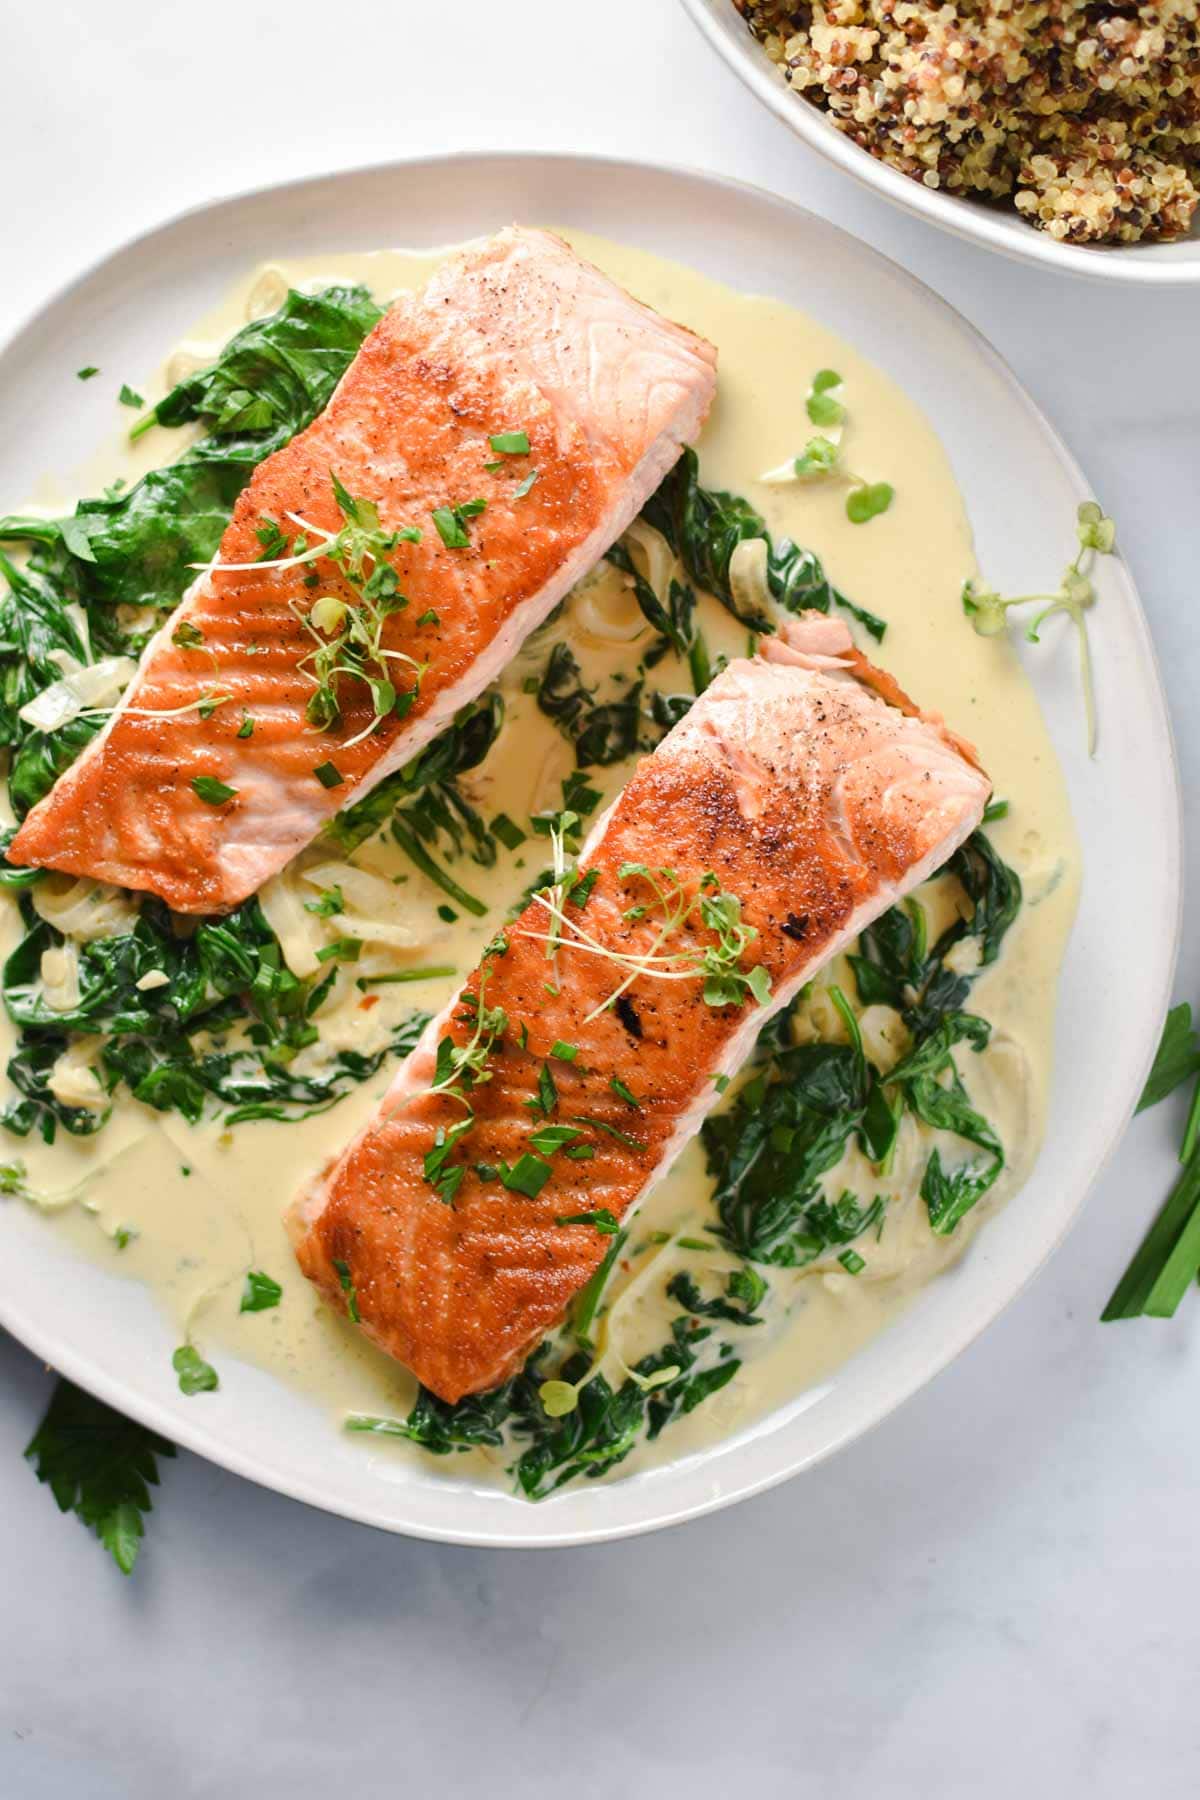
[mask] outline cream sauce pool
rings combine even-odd
[[[695,1450],[823,1381],[949,1263],[1026,1176],[1039,1146],[1051,1067],[1055,981],[1077,900],[1080,860],[1064,784],[1032,691],[1008,645],[974,635],[960,614],[961,583],[976,572],[968,523],[947,459],[920,409],[877,369],[817,322],[775,300],[747,296],[647,253],[571,232],[575,246],[643,300],[708,337],[720,347],[719,395],[699,447],[704,485],[742,492],[779,533],[815,549],[838,588],[888,621],[881,659],[926,709],[935,708],[975,743],[1010,813],[989,828],[998,851],[1021,875],[1026,899],[998,962],[980,975],[969,1004],[993,1023],[992,1045],[964,1066],[972,1096],[1005,1143],[1009,1165],[985,1202],[948,1238],[933,1235],[917,1188],[928,1147],[909,1118],[886,1180],[854,1150],[829,1180],[866,1202],[882,1190],[889,1198],[884,1234],[857,1243],[866,1267],[853,1276],[827,1256],[803,1270],[766,1269],[772,1292],[762,1327],[733,1332],[743,1367],[726,1389],[632,1454],[610,1478]],[[395,1065],[390,1061],[330,1112],[297,1124],[192,1125],[123,1097],[97,1137],[19,1147],[32,1187],[49,1198],[48,1215],[80,1252],[151,1286],[162,1306],[216,1368],[232,1356],[262,1365],[320,1400],[334,1432],[347,1412],[402,1415],[413,1399],[414,1382],[322,1303],[295,1267],[280,1219],[291,1194],[374,1110]],[[467,973],[509,906],[546,860],[544,840],[530,839],[487,871],[462,857],[452,873],[491,905],[487,919],[440,917],[447,897],[380,838],[355,853],[356,877],[331,852],[307,851],[263,898],[295,972],[311,973],[317,948],[354,925],[366,948],[322,1013],[322,1055],[332,1048],[378,1049],[410,1009],[437,1010],[455,984],[448,978],[377,987],[364,999],[353,977],[438,964]],[[503,677],[507,724],[485,764],[460,784],[485,818],[557,808],[574,752],[523,686],[558,637],[569,642],[590,685],[632,666],[650,635],[620,573],[605,565],[573,594],[562,621],[534,638]],[[711,1276],[738,1265],[726,1250],[687,1251],[674,1240],[710,1233],[713,1219],[702,1149],[694,1142],[642,1208],[610,1287],[604,1341],[613,1373],[664,1342],[678,1306],[665,1298],[666,1280],[681,1265]],[[288,288],[362,280],[381,302],[421,282],[439,255],[384,251],[291,260],[257,268],[174,348],[143,389],[152,401],[193,368],[205,366],[239,325],[276,309]],[[795,455],[813,433],[804,406],[813,373],[828,366],[844,376],[846,463],[897,490],[890,511],[864,526],[849,523],[838,481],[766,485],[757,478]],[[179,453],[188,435],[154,429],[131,448],[121,437],[74,480],[77,493],[137,477]],[[835,978],[853,995],[853,977],[836,968],[816,986],[798,1031],[829,1039],[843,1032],[826,987]],[[712,654],[745,652],[746,630],[708,599],[700,620]],[[284,1287],[280,1306],[260,1313],[238,1312],[247,1270],[263,1270]],[[34,891],[46,913],[74,930],[81,892],[59,878]],[[504,1480],[509,1453],[480,1451],[441,1465],[450,1476]],[[886,1067],[895,1018],[877,1006],[862,1017],[868,1051]],[[301,902],[337,881],[344,887],[348,914],[326,927]],[[686,673],[668,660],[654,674],[664,692],[690,691]],[[15,904],[3,905],[6,954],[21,934]],[[610,798],[623,771],[593,769],[588,778]],[[0,1049],[7,1059],[16,1032],[3,1020]],[[84,1060],[62,1078],[88,1088]],[[72,495],[37,495],[56,512]],[[386,1454],[422,1456],[401,1443]],[[931,909],[950,904],[934,887]]]

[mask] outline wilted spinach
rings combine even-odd
[[[835,603],[856,618],[876,640],[882,640],[887,624],[876,615],[856,605],[830,583],[816,554],[785,539],[773,541],[764,520],[744,498],[724,491],[706,489],[700,484],[698,457],[688,448],[644,507],[642,517],[665,537],[693,580],[754,631],[774,631],[774,622],[765,611],[739,606],[729,581],[730,561],[739,543],[759,538],[767,543],[767,586],[773,599],[790,612],[813,609],[828,613]]]
[[[948,1234],[994,1182],[1004,1164],[1004,1150],[988,1121],[973,1107],[952,1059],[956,1044],[985,1049],[990,1029],[985,1020],[962,1010],[973,978],[946,966],[946,954],[967,935],[978,942],[980,967],[994,961],[1021,904],[1020,882],[982,833],[976,833],[947,865],[971,902],[971,916],[954,921],[929,947],[923,909],[913,900],[893,908],[863,934],[852,962],[862,1004],[885,1003],[900,1012],[914,1042],[908,1055],[884,1076],[872,1066],[858,1042],[791,1047],[780,1031],[771,1032],[767,1064],[727,1110],[706,1122],[702,1133],[724,1236],[749,1260],[798,1267],[866,1230],[881,1217],[881,1202],[862,1209],[848,1195],[830,1204],[820,1182],[856,1140],[875,1164],[886,1163],[903,1105],[932,1129],[954,1134],[983,1152],[985,1157],[946,1168],[936,1147],[930,1156],[920,1188],[935,1232]]]
[[[94,1068],[109,1095],[123,1082],[135,1098],[161,1111],[177,1111],[194,1123],[211,1100],[231,1109],[226,1122],[304,1117],[325,1108],[378,1069],[386,1053],[339,1052],[318,1073],[292,1074],[289,1063],[319,1035],[313,1019],[328,995],[335,973],[303,982],[283,964],[279,943],[254,899],[223,919],[202,919],[190,935],[179,935],[168,910],[157,899],[146,900],[132,931],[77,946],[79,998],[70,1009],[55,1010],[46,1003],[40,979],[41,956],[65,940],[22,899],[26,936],[5,962],[0,980],[6,1009],[22,1033],[7,1073],[21,1096],[0,1117],[0,1122],[21,1136],[36,1128],[51,1142],[59,1124],[74,1135],[89,1135],[105,1124],[106,1111],[63,1104],[48,1087],[55,1063],[77,1032],[102,1037]],[[415,1040],[416,1021],[406,1021],[390,1049],[403,1055]],[[167,980],[143,990],[137,984],[149,974]]]
[[[110,610],[116,602],[163,611],[174,606],[194,577],[192,566],[213,556],[235,503],[257,464],[318,415],[381,312],[364,288],[346,285],[311,297],[291,292],[278,312],[242,330],[210,367],[177,386],[154,411],[165,425],[199,418],[210,432],[172,464],[147,475],[131,489],[80,501],[72,515],[56,521],[17,517],[0,518],[0,540],[22,541],[34,547],[33,566],[60,602],[78,601],[86,612],[95,649],[126,649],[129,640]],[[251,395],[250,404],[233,404],[238,395]]]
[[[672,1322],[670,1342],[637,1362],[633,1373],[616,1388],[599,1372],[583,1384],[574,1410],[560,1418],[547,1416],[538,1392],[546,1376],[546,1347],[539,1348],[519,1374],[494,1391],[448,1405],[423,1387],[406,1420],[352,1416],[347,1422],[349,1430],[407,1439],[438,1455],[479,1446],[525,1445],[511,1468],[519,1490],[527,1499],[540,1500],[576,1477],[597,1478],[624,1460],[642,1436],[654,1439],[672,1419],[690,1412],[734,1378],[741,1364],[723,1345],[716,1361],[704,1361],[704,1346],[713,1349],[713,1329],[681,1315]],[[570,1356],[555,1377],[571,1384],[586,1376],[591,1357],[582,1350]],[[644,1382],[671,1369],[678,1372],[662,1385],[647,1388]]]

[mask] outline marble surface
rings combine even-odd
[[[670,1534],[576,1553],[477,1553],[390,1539],[279,1499],[186,1455],[169,1468],[137,1577],[125,1583],[75,1521],[61,1518],[20,1460],[50,1379],[14,1342],[0,1340],[0,1794],[24,1800],[171,1800],[466,1790],[478,1782],[503,1795],[829,1795],[855,1800],[1026,1792],[1103,1800],[1194,1792],[1200,1725],[1197,1704],[1200,1295],[1170,1324],[1097,1325],[1103,1300],[1170,1179],[1179,1110],[1170,1103],[1135,1124],[1065,1248],[1002,1320],[934,1386],[836,1460],[756,1501]],[[1186,786],[1200,770],[1194,529],[1200,450],[1195,291],[1154,294],[1069,282],[986,255],[900,215],[808,156],[718,64],[671,0],[609,0],[597,7],[526,0],[332,10],[312,1],[210,0],[207,6],[49,0],[5,13],[5,258],[0,335],[75,269],[129,234],[203,198],[294,174],[455,146],[589,149],[706,166],[794,195],[905,263],[982,327],[1055,420],[1116,517],[1152,622],[1171,695]],[[1196,999],[1200,974],[1191,901],[1177,992]],[[1020,479],[1006,500],[1020,530]]]

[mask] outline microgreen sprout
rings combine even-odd
[[[977,634],[992,638],[1006,633],[1008,613],[1012,607],[1038,605],[1041,609],[1024,631],[1027,642],[1040,643],[1040,629],[1055,614],[1065,614],[1077,629],[1089,755],[1096,754],[1097,724],[1090,648],[1084,613],[1095,603],[1096,593],[1090,574],[1094,556],[1111,554],[1115,545],[1115,524],[1095,501],[1086,501],[1078,507],[1076,529],[1078,547],[1074,560],[1067,565],[1058,591],[1024,594],[1005,599],[996,591],[978,586],[968,578],[963,587],[960,601]]]
[[[409,604],[387,555],[401,544],[420,542],[422,531],[413,526],[384,530],[377,502],[350,494],[334,470],[330,469],[331,488],[344,524],[335,534],[290,511],[286,517],[299,531],[290,541],[275,520],[266,520],[257,534],[266,554],[254,564],[214,564],[216,571],[309,566],[323,559],[333,564],[349,593],[319,593],[306,612],[291,606],[315,646],[299,664],[315,687],[306,707],[307,721],[319,731],[333,730],[343,717],[339,690],[341,678],[364,684],[371,697],[371,721],[346,743],[346,748],[373,733],[389,715],[404,716],[411,708],[426,666],[402,651],[383,647],[385,621]],[[414,686],[401,692],[393,682],[392,661],[406,666],[413,674]],[[317,569],[307,579],[321,586]]]
[[[808,420],[818,428],[818,434],[809,438],[800,454],[760,477],[765,484],[777,485],[794,481],[811,481],[834,478],[851,485],[845,500],[846,517],[853,523],[862,524],[886,512],[894,499],[894,488],[887,482],[870,480],[846,466],[842,455],[841,434],[849,416],[840,396],[843,379],[835,370],[822,369],[815,375],[806,400]]]
[[[532,897],[549,915],[551,929],[545,933],[526,931],[521,934],[557,947],[581,950],[610,961],[625,972],[624,980],[588,1016],[587,1023],[614,1005],[639,976],[664,980],[703,981],[703,999],[710,1006],[742,1005],[748,997],[765,1006],[771,995],[770,975],[762,964],[744,971],[740,961],[759,933],[741,921],[741,900],[721,891],[716,875],[706,871],[696,892],[686,887],[671,868],[653,870],[643,863],[626,863],[618,870],[621,881],[641,881],[650,895],[627,908],[622,916],[628,925],[650,920],[659,928],[644,951],[619,952],[601,943],[565,912],[561,898],[562,881]],[[694,929],[698,919],[699,926],[714,934],[717,941],[674,951],[663,949],[670,939],[685,929]]]

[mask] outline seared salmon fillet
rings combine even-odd
[[[446,1401],[496,1386],[516,1370],[597,1268],[610,1241],[591,1224],[563,1221],[602,1208],[625,1220],[695,1131],[770,1016],[870,922],[938,868],[978,826],[991,788],[970,750],[860,655],[842,623],[811,613],[761,643],[755,659],[732,662],[636,772],[582,849],[577,877],[530,904],[493,944],[455,1002],[429,1026],[366,1129],[294,1204],[288,1220],[301,1268],[379,1344]],[[705,996],[704,956],[726,983]],[[455,1049],[468,1072],[446,1089]]]
[[[493,679],[521,643],[624,530],[703,422],[714,394],[716,350],[643,306],[549,233],[513,228],[448,259],[420,295],[401,298],[371,332],[322,415],[256,470],[222,539],[215,568],[201,576],[148,648],[115,716],[27,818],[7,851],[10,862],[39,865],[155,893],[181,913],[213,913],[234,907],[287,863],[340,810],[408,760]],[[390,563],[372,687],[355,672],[331,675],[337,720],[314,719],[314,657],[362,598],[334,559],[295,563],[295,555],[336,539],[348,522],[345,500],[369,502],[363,517],[385,535],[416,529],[421,539],[377,547],[358,569],[365,579]]]

